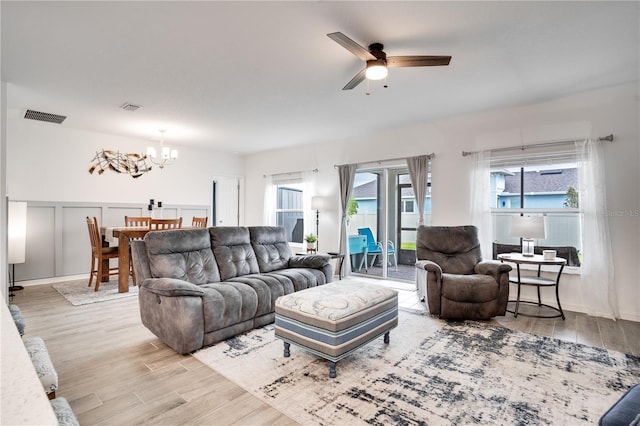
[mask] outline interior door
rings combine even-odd
[[[215,177],[213,181],[212,190],[212,218],[211,222],[213,226],[239,226],[241,219],[241,179],[232,177]]]

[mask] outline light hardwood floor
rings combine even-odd
[[[39,336],[44,339],[59,376],[59,388],[56,395],[67,398],[82,425],[100,424],[121,425],[141,424],[172,425],[198,424],[203,425],[227,425],[231,424],[254,425],[288,425],[297,423],[271,407],[190,356],[179,355],[162,343],[141,324],[136,297],[122,299],[82,306],[72,306],[48,284],[27,287],[16,293],[13,302],[21,308],[27,324],[26,336]],[[567,319],[536,319],[520,316],[516,319],[510,313],[493,321],[506,327],[633,354],[640,355],[640,323],[627,321],[609,321],[567,311]],[[400,291],[399,302],[401,306],[416,309],[424,309],[415,292]]]

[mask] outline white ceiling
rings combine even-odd
[[[9,83],[8,108],[30,109],[69,116],[62,126],[157,141],[160,127],[166,129],[166,139],[171,145],[199,146],[243,154],[285,146],[340,139],[451,115],[530,103],[581,91],[639,80],[639,2],[334,2],[316,1],[294,2],[54,2],[1,2],[2,80]],[[371,96],[365,96],[366,82],[351,91],[340,90],[365,64],[325,35],[338,30],[365,46],[373,42],[382,42],[388,55],[452,55],[449,67],[391,68],[387,90],[378,83],[371,83]],[[144,105],[136,113],[118,109],[126,101]]]

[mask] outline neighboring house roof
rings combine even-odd
[[[357,199],[372,199],[377,198],[377,182],[374,180],[360,185],[353,188],[352,194],[352,198]],[[414,195],[413,188],[410,187],[406,188],[402,188],[402,197],[413,197]]]
[[[569,187],[577,188],[577,168],[571,168],[569,169],[530,171],[524,172],[524,193],[533,193],[566,192]],[[512,175],[505,175],[505,186],[504,193],[520,193],[520,172],[517,172]]]
[[[375,198],[377,195],[377,183],[374,179],[373,181],[367,182],[358,186],[354,187],[352,191],[352,198],[358,199],[367,198]]]

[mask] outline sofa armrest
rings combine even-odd
[[[497,277],[502,273],[506,273],[510,272],[513,268],[509,265],[498,261],[488,260],[490,261],[482,261],[477,264],[474,268],[474,273],[479,274],[487,275],[491,275]]]
[[[190,296],[202,296],[205,294],[203,289],[196,285],[183,280],[168,278],[148,278],[140,285],[150,292],[156,294],[169,297]]]
[[[289,259],[289,268],[307,268],[322,269],[329,264],[330,257],[326,255],[305,255],[303,256],[294,256]]]

